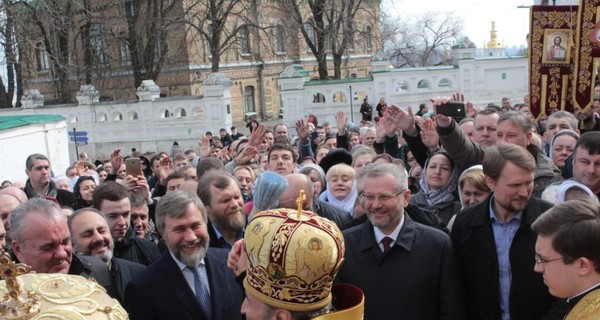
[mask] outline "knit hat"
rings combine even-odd
[[[342,148],[337,148],[332,150],[325,156],[321,160],[319,164],[325,173],[326,174],[329,169],[333,166],[340,163],[344,163],[351,166],[352,164],[352,155],[346,150]]]
[[[247,293],[270,306],[291,311],[314,311],[327,306],[332,300],[331,290],[334,278],[342,264],[345,249],[343,235],[334,223],[307,210],[302,210],[302,201],[298,200],[299,210],[277,209],[259,212],[248,224],[244,239],[249,264],[244,284]],[[305,195],[301,192],[300,200]]]

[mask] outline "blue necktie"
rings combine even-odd
[[[211,302],[210,298],[210,294],[207,289],[206,285],[203,282],[197,267],[196,268],[188,267],[189,270],[193,273],[194,277],[194,286],[197,300],[208,319],[212,319]]]

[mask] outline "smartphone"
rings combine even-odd
[[[456,101],[451,101],[436,107],[436,114],[441,114],[446,116],[451,117],[458,121],[466,117],[466,108],[464,102]]]
[[[139,177],[137,176],[142,175],[140,158],[134,157],[132,158],[128,158],[125,160],[126,168],[126,174],[135,177]]]

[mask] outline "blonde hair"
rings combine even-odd
[[[326,179],[329,180],[330,177],[336,175],[343,176],[347,176],[351,178],[352,179],[354,179],[356,174],[353,168],[350,166],[346,164],[341,163],[333,166],[328,170],[326,175]]]
[[[482,169],[470,169],[472,170],[465,171],[460,177],[458,181],[459,186],[461,189],[464,188],[465,181],[471,183],[476,189],[488,192],[492,192],[485,180],[485,177]]]

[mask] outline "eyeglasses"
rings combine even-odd
[[[386,202],[391,200],[402,193],[408,189],[404,189],[394,194],[382,194],[378,195],[370,194],[364,192],[360,194],[360,198],[364,200],[365,201],[371,202],[376,200],[377,199],[381,202]]]
[[[541,257],[539,254],[535,254],[534,259],[535,259],[535,263],[540,266],[547,263],[559,260],[560,260],[564,259],[561,257],[553,259],[548,259],[550,260]]]

